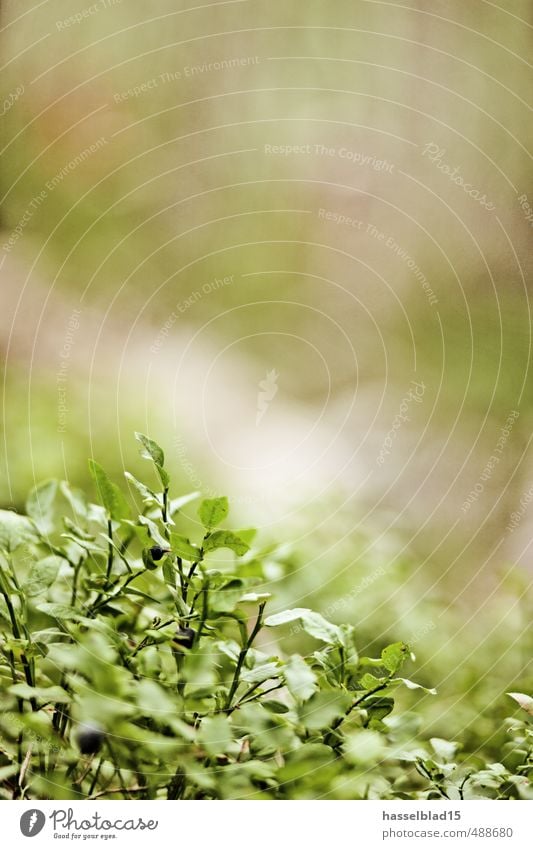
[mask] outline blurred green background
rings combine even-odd
[[[94,454],[117,479],[138,463],[131,432],[142,429],[166,445],[170,465],[183,488],[228,492],[240,521],[259,524],[265,540],[280,540],[291,549],[278,581],[287,600],[329,608],[332,618],[355,620],[367,640],[412,639],[421,667],[441,692],[438,706],[427,705],[428,721],[462,729],[499,700],[504,690],[531,688],[530,577],[533,484],[531,360],[531,118],[533,10],[532,2],[493,3],[344,1],[330,4],[241,0],[194,5],[103,0],[87,5],[48,0],[25,5],[1,2],[2,79],[0,329],[3,387],[1,505],[20,508],[30,485],[51,475],[87,485],[87,457]]]

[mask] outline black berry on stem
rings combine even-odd
[[[80,725],[76,735],[76,740],[81,753],[85,755],[93,755],[99,751],[105,737],[105,733],[99,725],[87,723]]]

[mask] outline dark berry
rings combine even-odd
[[[81,753],[85,755],[92,755],[98,752],[102,744],[105,737],[105,733],[101,727],[96,724],[81,724],[76,735],[77,743]]]
[[[178,629],[174,638],[174,642],[180,646],[187,648],[191,648],[193,645],[195,637],[195,631],[190,628],[187,627]]]
[[[151,557],[155,561],[161,560],[166,553],[165,549],[159,546],[153,546],[150,550]]]

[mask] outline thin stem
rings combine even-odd
[[[250,698],[246,698],[247,694],[246,692],[243,697],[237,701],[235,705],[228,711],[231,712],[236,709],[242,705],[250,702],[255,701],[266,695],[283,687],[285,682],[279,682],[279,683],[270,688],[266,690],[263,690],[258,693]],[[256,690],[255,686],[253,689]]]
[[[205,542],[210,536],[210,532],[207,532],[204,537],[202,545],[199,550],[198,560],[192,563],[187,576],[184,583],[183,592],[183,600],[186,604],[187,600],[187,596],[191,580],[194,575],[197,568],[203,560],[204,554],[204,548],[203,546]]]
[[[19,773],[18,781],[20,790],[22,796],[22,786],[27,769],[30,762],[31,757],[34,744],[30,743],[25,757]]]
[[[76,565],[72,568],[74,569],[71,596],[71,607],[75,607],[77,599],[77,587],[78,577],[82,562],[81,558]]]
[[[121,550],[121,546],[116,544],[114,541],[110,543],[116,553],[120,558],[126,567],[126,568],[129,573],[133,572],[126,557]]]
[[[61,721],[63,714],[63,703],[56,703],[52,720],[52,725],[59,733],[61,725]],[[60,680],[60,687],[68,690],[68,686],[65,672],[63,673]]]
[[[129,793],[128,789],[125,784],[120,768],[118,767],[117,760],[115,756],[109,740],[107,740],[107,745],[112,761],[115,766],[115,772],[119,780],[121,791],[117,791],[123,793],[124,798],[129,798]],[[113,792],[112,790],[107,792]]]
[[[134,530],[132,531],[120,542],[119,549],[119,553],[123,556],[125,555],[128,548],[135,536]],[[144,510],[143,513],[144,516]]]
[[[174,775],[167,786],[167,799],[172,800],[182,799],[186,788],[186,774],[182,767],[178,767]]]
[[[10,598],[2,585],[1,592],[6,604],[11,622],[13,634],[16,639],[20,639],[21,635],[14,608]]]
[[[68,724],[70,717],[67,708],[65,707],[61,714],[60,725],[60,735],[64,738],[66,734]]]
[[[162,516],[165,526],[168,522],[168,487],[165,487],[163,491],[163,497]]]
[[[240,651],[232,682],[226,703],[225,708],[228,711],[231,707],[231,703],[238,686],[241,672],[248,650],[247,645]]]
[[[200,556],[198,560],[192,563],[188,573],[186,577],[185,582],[183,593],[183,599],[186,604],[187,598],[190,583],[194,575],[196,570],[203,558],[203,547],[200,551]]]
[[[19,796],[19,791],[21,787],[21,781],[20,776],[22,768],[23,758],[23,731],[22,728],[19,732],[17,739],[17,760],[19,768],[19,774],[17,778],[16,785],[13,791],[13,799],[18,798]],[[18,699],[19,710],[22,703],[22,700]]]
[[[183,562],[181,557],[177,556],[176,561],[180,585],[182,600],[184,597],[184,582],[185,580],[183,570]]]
[[[106,574],[105,587],[107,588],[109,584],[113,565],[114,555],[113,534],[112,521],[109,517],[107,524],[109,541],[108,546],[108,554]]]
[[[387,678],[384,682],[356,699],[353,702],[346,711],[344,715],[338,718],[331,726],[332,730],[336,730],[352,712],[357,707],[364,702],[367,698],[384,689],[389,685],[389,679]]]
[[[136,656],[138,652],[149,645],[153,645],[154,643],[149,641],[152,639],[146,635],[130,654],[130,659]],[[154,630],[159,630],[173,623],[176,620],[172,619],[159,624],[155,626]]]
[[[458,788],[459,790],[460,799],[464,801],[464,789],[465,785],[472,775],[469,773],[463,780]]]
[[[257,682],[250,687],[241,697],[234,706],[234,708],[241,704],[260,687],[263,682]]]
[[[104,761],[105,760],[101,757],[99,761],[93,776],[90,787],[87,794],[88,797],[91,797],[96,787],[100,771]]]
[[[185,688],[186,682],[183,676],[183,665],[184,657],[182,653],[178,651],[174,652],[174,653],[177,676],[177,691],[181,698],[184,698]]]
[[[198,599],[202,593],[202,590],[199,590],[194,596],[191,603],[190,608],[190,614],[192,614],[193,613],[195,609],[196,603]]]
[[[134,786],[128,789],[127,789],[122,785],[117,788],[107,788],[104,790],[97,793],[90,797],[92,799],[96,799],[106,795],[107,794],[123,793],[129,794],[133,793],[144,792],[150,789],[148,786]],[[117,769],[117,773],[119,772]]]
[[[127,578],[117,591],[117,592],[112,595],[105,598],[98,597],[92,606],[89,615],[94,615],[99,608],[119,597],[127,586],[137,577],[145,573],[145,569],[142,569],[129,575]]]
[[[103,599],[104,594],[109,588],[114,556],[114,547],[113,536],[112,519],[109,517],[107,521],[108,537],[108,551],[106,572],[104,585],[102,590],[98,594],[96,599],[89,612],[89,616],[94,615],[94,611],[103,603],[107,603],[110,599]],[[77,543],[83,548],[81,542]]]
[[[21,633],[12,602],[2,582],[0,590],[6,604],[11,622],[13,634],[16,640],[21,640]],[[21,654],[21,661],[25,677],[27,685],[33,688],[34,684],[32,672],[32,667],[23,651]],[[31,697],[30,702],[33,710],[36,711],[38,710],[37,704],[35,699]]]
[[[22,752],[23,736],[23,730],[21,726],[17,739],[17,760],[19,768],[19,775],[13,794],[13,798],[18,798],[18,789],[21,784],[20,773],[21,773],[23,758]],[[10,667],[13,683],[16,684],[17,680],[14,657],[13,653],[11,650],[6,653]],[[20,716],[22,716],[24,712],[24,706],[23,699],[17,697],[17,709]]]
[[[417,761],[416,766],[418,772],[429,780],[429,781],[444,798],[448,799],[450,798],[446,792],[438,782],[434,780],[430,773],[421,761]]]
[[[345,654],[344,647],[340,646],[339,647],[340,669],[341,683],[344,683],[345,675]]]
[[[224,710],[230,709],[233,698],[240,682],[240,675],[248,652],[254,640],[262,626],[262,622],[263,614],[266,602],[262,602],[259,607],[258,615],[253,629],[250,635],[243,645],[238,657],[237,663]]]
[[[208,598],[209,584],[206,580],[202,588],[203,598],[201,619],[200,620],[199,626],[195,640],[196,644],[198,645],[200,640],[205,623],[207,619],[208,613]]]
[[[87,776],[91,770],[92,766],[92,755],[85,767],[80,774],[73,783],[73,789],[77,792],[82,790],[82,784],[84,780]]]

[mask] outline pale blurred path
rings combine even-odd
[[[64,423],[69,434],[89,448],[94,434],[97,447],[102,441],[101,388],[112,402],[111,421],[126,466],[134,448],[125,429],[130,425],[149,431],[167,446],[170,466],[180,470],[186,488],[229,492],[241,522],[248,521],[275,533],[277,528],[303,527],[308,506],[314,514],[346,499],[353,520],[402,531],[424,556],[431,551],[436,538],[450,561],[471,541],[475,558],[529,562],[533,514],[526,511],[514,533],[501,534],[516,504],[516,493],[526,492],[532,476],[531,451],[519,458],[525,446],[517,425],[508,448],[465,513],[460,506],[479,479],[500,435],[498,430],[471,452],[465,433],[452,435],[431,416],[438,391],[416,380],[385,401],[378,382],[347,380],[347,389],[329,397],[329,377],[316,366],[315,395],[306,404],[291,397],[291,367],[272,346],[270,363],[277,372],[277,388],[257,424],[260,395],[267,373],[258,361],[214,345],[209,336],[182,322],[178,331],[163,338],[158,328],[143,322],[123,322],[50,289],[23,265],[8,258],[1,271],[0,349],[6,351],[10,339],[8,367],[15,365],[21,374],[20,393],[30,397],[45,375],[57,375],[65,361],[62,354],[68,344],[68,369],[65,384],[68,410]],[[50,440],[49,455],[65,458],[65,474],[71,471],[62,433],[56,431]],[[57,416],[57,389],[52,378],[49,402],[50,416]],[[487,521],[486,502],[490,500],[492,512]],[[33,438],[39,430],[39,422],[33,422]],[[36,477],[41,462],[36,454]]]

